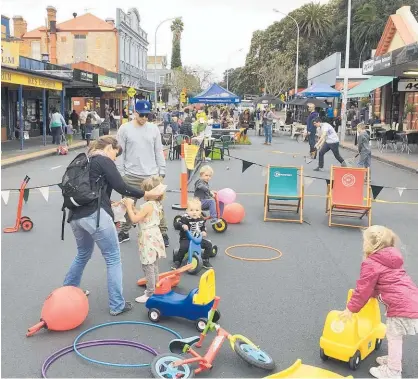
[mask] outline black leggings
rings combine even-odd
[[[61,142],[61,127],[52,127],[51,129],[52,139],[52,143],[55,144],[59,145]]]
[[[174,256],[174,261],[178,262],[182,262],[186,254],[188,253],[190,241],[188,240],[180,240],[180,245],[179,250],[176,256]],[[203,238],[201,242],[202,254],[202,259],[209,259],[209,253],[212,249],[212,245],[211,241],[204,239]]]

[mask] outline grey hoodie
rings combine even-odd
[[[195,189],[194,196],[200,199],[200,200],[211,199],[212,197],[210,190],[209,183],[208,183],[201,179],[198,179],[195,183]]]

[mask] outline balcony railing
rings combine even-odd
[[[68,67],[62,66],[57,65],[41,61],[26,57],[20,56],[19,59],[19,68],[36,71],[37,70],[43,70],[64,71],[68,71],[69,69]]]

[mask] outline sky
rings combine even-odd
[[[1,0],[1,13],[11,18],[16,15],[22,16],[28,22],[28,31],[45,24],[46,8],[50,4],[57,9],[57,23],[73,18],[72,13],[75,12],[79,15],[89,12],[103,19],[110,17],[116,18],[116,4],[125,12],[134,6],[138,9],[141,19],[141,26],[148,34],[148,55],[154,55],[155,37],[155,29],[160,22],[168,18],[173,18],[182,16],[184,27],[181,44],[182,64],[189,66],[199,66],[207,70],[212,70],[217,80],[222,79],[222,73],[228,68],[243,66],[250,46],[252,33],[257,30],[266,28],[274,22],[286,17],[272,11],[273,7],[284,13],[288,13],[311,0],[294,0],[290,1],[278,0],[210,0],[206,1],[186,0],[160,0],[144,1],[120,0],[116,2],[107,0],[74,0],[68,1],[46,0]],[[171,55],[171,39],[170,22],[166,22],[159,28],[157,36],[157,55],[167,55],[169,62]],[[296,33],[288,37],[296,39]],[[325,4],[328,0],[322,0]]]

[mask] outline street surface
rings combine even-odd
[[[326,181],[318,179],[306,188],[304,216],[306,224],[263,222],[263,193],[266,177],[261,174],[264,168],[254,165],[241,174],[242,161],[235,159],[211,162],[214,169],[213,189],[232,188],[238,193],[237,201],[245,206],[246,216],[242,224],[230,226],[225,234],[217,235],[210,229],[209,236],[219,248],[219,256],[212,260],[216,273],[217,293],[220,297],[221,325],[233,334],[243,334],[270,353],[275,359],[277,371],[287,368],[299,357],[304,363],[325,368],[345,376],[370,377],[368,371],[378,354],[374,353],[362,363],[357,372],[351,372],[343,362],[322,362],[319,356],[319,341],[327,312],[333,309],[344,309],[348,289],[354,287],[362,258],[362,236],[360,230],[348,228],[329,228],[325,210]],[[107,303],[106,266],[97,249],[85,271],[81,287],[90,290],[90,313],[84,324],[76,330],[65,332],[41,331],[31,338],[25,338],[26,329],[38,322],[43,301],[52,290],[61,286],[65,275],[76,253],[75,241],[68,223],[65,232],[65,241],[60,241],[62,197],[58,187],[52,187],[47,203],[38,190],[32,190],[23,211],[36,223],[34,229],[29,233],[2,234],[2,373],[4,377],[40,377],[41,364],[53,352],[71,344],[80,331],[104,322],[125,320],[148,321],[146,307],[135,303],[133,311],[117,317],[109,316]],[[330,151],[325,158],[325,172],[315,173],[316,161],[306,165],[302,156],[272,152],[308,153],[308,144],[291,141],[288,136],[274,137],[272,146],[262,146],[263,140],[249,132],[253,145],[231,148],[231,155],[263,165],[305,165],[305,175],[329,178],[329,165],[337,163]],[[418,284],[418,257],[416,245],[418,218],[418,205],[373,203],[373,223],[386,225],[399,234],[407,271]],[[25,174],[31,176],[30,187],[59,183],[67,165],[81,149],[66,156],[50,157],[2,170],[2,189],[18,188]],[[51,367],[48,377],[151,377],[149,368],[133,369],[111,368],[83,361],[74,354],[69,354]],[[130,339],[151,345],[160,352],[167,352],[171,335],[163,331],[130,325],[96,330],[84,340],[108,338]],[[204,373],[201,377],[264,377],[267,373],[248,367],[225,343],[216,360],[212,371]],[[143,292],[136,284],[136,280],[143,276],[138,257],[134,228],[130,241],[121,245],[124,274],[124,292],[126,299],[131,301]],[[226,247],[242,243],[262,244],[278,248],[283,254],[281,259],[270,262],[245,262],[232,259],[223,254]],[[372,161],[372,183],[395,187],[418,188],[418,175]],[[124,347],[101,347],[83,350],[89,357],[121,363],[147,363],[152,359],[148,354]],[[403,378],[418,377],[418,338],[408,337],[404,341]],[[170,206],[181,198],[178,193],[168,193],[165,202],[171,245],[168,249],[168,259],[178,243],[178,236],[171,226],[173,217],[177,214]],[[383,189],[378,199],[389,201],[418,202],[418,191],[405,191],[401,197],[396,189]],[[198,334],[191,322],[175,319],[163,319],[160,324],[174,329],[185,337]],[[2,228],[14,225],[18,193],[12,193],[7,206],[2,202]],[[168,162],[166,183],[169,189],[179,189],[180,161]],[[271,257],[273,253],[266,249],[234,249],[233,254],[249,257]],[[198,286],[198,277],[184,275],[178,290],[185,293]],[[161,272],[169,269],[170,259],[161,262]],[[380,353],[387,354],[387,343],[385,339]],[[352,153],[342,149],[343,158],[351,157]]]

